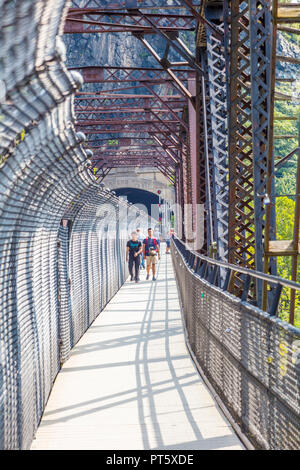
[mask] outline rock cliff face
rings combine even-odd
[[[300,58],[300,46],[293,41],[288,39],[287,37],[280,33],[279,32],[277,43],[277,54],[283,56]],[[300,66],[296,64],[287,63],[281,62],[277,62],[277,75],[281,77],[291,78],[295,78],[300,80]]]
[[[154,58],[148,52],[139,40],[129,33],[107,33],[103,34],[89,34],[77,35],[73,34],[65,35],[64,39],[67,49],[67,61],[69,66],[95,65],[128,66],[142,66],[149,67],[158,65]],[[296,57],[300,57],[300,47],[295,43],[280,33],[278,34],[277,51],[278,55]],[[300,66],[293,64],[280,62],[277,66],[278,70],[278,76],[300,77]],[[152,41],[158,49],[163,49],[163,44],[161,39],[151,37]]]
[[[120,34],[114,33],[101,34],[65,35],[64,39],[67,47],[67,51],[68,65],[73,66],[83,65],[138,66],[155,66],[156,64],[139,40],[129,33],[124,33]]]

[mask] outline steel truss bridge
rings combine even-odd
[[[124,251],[128,227],[137,210],[119,200],[105,185],[105,177],[116,168],[156,167],[176,189],[176,231],[180,236],[172,241],[172,255],[191,350],[199,367],[220,397],[236,424],[257,449],[297,449],[300,445],[300,330],[294,326],[298,293],[297,264],[299,254],[300,180],[300,135],[277,135],[274,131],[276,120],[297,120],[297,116],[276,115],[275,101],[293,101],[292,95],[278,91],[278,83],[294,84],[297,77],[278,75],[276,63],[300,64],[299,57],[277,55],[278,36],[283,32],[299,34],[299,4],[265,0],[168,0],[127,0],[121,1],[87,0],[68,2],[61,0],[0,0],[0,190],[1,249],[0,384],[0,447],[5,449],[30,447],[55,378],[73,347],[123,283],[127,275]],[[145,49],[153,66],[144,67],[90,64],[67,67],[62,35],[97,35],[130,33]],[[276,240],[275,170],[296,156],[298,160],[293,237],[289,240]],[[274,155],[274,142],[279,139],[296,139],[298,144],[287,156]],[[292,264],[291,281],[277,277],[277,256],[288,256]],[[289,324],[279,319],[283,292],[289,293]],[[111,221],[123,211],[130,213],[125,225]],[[147,225],[147,215],[139,213],[141,223]],[[199,219],[198,208],[204,208],[204,221]],[[200,232],[203,244],[197,245]]]

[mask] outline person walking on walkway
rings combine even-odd
[[[153,232],[152,228],[148,228],[148,237],[144,239],[143,246],[143,252],[146,259],[146,267],[147,273],[146,280],[148,280],[150,275],[150,268],[152,268],[152,273],[153,277],[152,280],[155,281],[156,279],[155,275],[156,273],[156,265],[159,258],[160,261],[160,251],[158,243],[156,239],[157,238],[153,238]]]
[[[170,252],[170,244],[171,234],[172,234],[170,229],[166,234],[165,238],[166,246],[166,254],[169,254]]]
[[[143,249],[141,241],[138,240],[138,236],[136,232],[132,232],[131,237],[133,238],[127,242],[126,253],[126,260],[128,263],[129,272],[131,277],[132,282],[134,278],[136,283],[139,281],[140,254],[141,254]],[[135,273],[135,277],[133,274],[133,267],[134,265]]]
[[[142,244],[144,239],[145,238],[143,234],[142,234],[140,229],[138,228],[137,227],[136,231],[138,235],[138,239]],[[145,269],[144,258],[143,252],[142,250],[140,257],[140,269]]]

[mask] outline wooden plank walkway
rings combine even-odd
[[[243,446],[230,425],[220,411],[198,373],[189,355],[185,344],[177,290],[172,266],[171,255],[163,255],[159,267],[157,282],[145,281],[145,271],[141,271],[141,282],[137,284],[127,281],[85,334],[73,350],[70,358],[64,365],[56,380],[33,444],[32,449],[197,449],[243,449]]]

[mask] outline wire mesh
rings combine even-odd
[[[28,449],[31,443],[53,383],[62,363],[68,358],[71,349],[124,281],[127,274],[124,257],[125,245],[124,234],[112,230],[107,238],[109,220],[118,210],[118,199],[100,190],[95,176],[86,167],[87,156],[81,145],[84,136],[76,133],[73,124],[73,94],[81,84],[79,75],[67,72],[64,62],[64,51],[60,38],[66,13],[70,4],[64,0],[0,0],[0,92],[0,287],[1,291],[0,324],[0,449]],[[107,217],[98,216],[98,208],[107,205]]]
[[[258,448],[271,449],[299,449],[300,445],[300,330],[272,316],[211,284],[192,269],[188,259],[189,253],[177,239],[172,244],[173,263],[178,283],[189,343],[201,368],[242,430]]]

